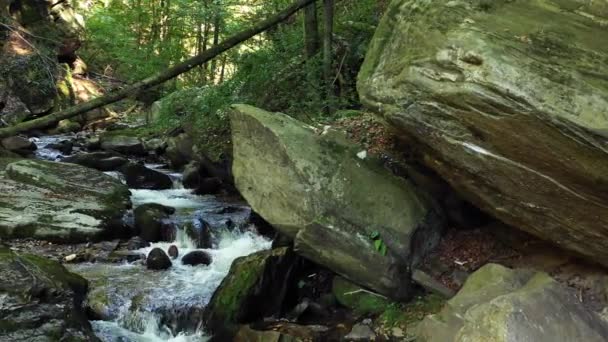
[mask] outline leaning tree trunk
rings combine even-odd
[[[112,92],[106,95],[67,109],[36,119],[0,129],[0,138],[12,136],[22,132],[37,128],[48,126],[61,120],[70,118],[89,111],[121,100],[142,90],[148,89],[165,82],[200,65],[209,61],[218,55],[226,51],[248,39],[268,29],[285,20],[299,10],[315,1],[316,0],[298,0],[286,8],[272,17],[258,23],[249,29],[240,32],[228,38],[220,44],[209,49],[202,53],[180,63],[166,70],[135,83],[123,89]]]

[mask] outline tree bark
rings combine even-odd
[[[315,55],[319,51],[320,43],[320,38],[318,24],[318,20],[316,2],[304,8],[304,28],[305,50],[305,54],[307,59],[308,59]]]
[[[334,0],[324,0],[324,26],[323,49],[323,65],[324,83],[326,95],[325,99],[326,103],[325,110],[326,114],[333,114],[334,110],[333,102],[334,98],[333,89],[333,77],[332,73],[333,57],[332,51],[334,10]]]
[[[161,84],[206,62],[237,45],[285,20],[302,8],[314,2],[316,0],[297,0],[282,11],[273,16],[254,25],[250,28],[240,32],[228,38],[220,44],[202,53],[180,63],[162,72],[149,77],[133,84],[123,89],[112,92],[104,96],[82,103],[79,105],[36,119],[0,129],[0,138],[12,136],[22,132],[37,128],[48,126],[61,120],[70,118],[86,112],[121,100],[135,94],[140,91]]]

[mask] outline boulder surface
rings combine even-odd
[[[82,306],[82,302],[86,295],[88,285],[85,279],[75,274],[68,272],[60,263],[32,255],[16,254],[7,248],[0,246],[0,297],[2,301],[0,308],[0,340],[4,341],[27,342],[31,341],[44,342],[64,341],[85,342],[99,341],[95,336],[87,319]]]
[[[401,136],[414,142],[423,160],[469,200],[496,218],[608,266],[608,111],[608,83],[605,76],[608,72],[608,38],[605,25],[608,20],[607,2],[570,0],[508,1],[487,1],[393,0],[375,34],[359,76],[358,89],[363,103],[379,113],[399,131]]]
[[[362,157],[361,149],[350,143],[342,133],[331,130],[320,132],[305,124],[280,113],[271,113],[246,105],[235,105],[231,114],[234,150],[233,172],[236,186],[255,211],[282,233],[294,239],[296,252],[361,285],[387,296],[402,299],[410,294],[410,268],[428,250],[438,242],[443,221],[434,206],[407,181],[394,176],[377,162]]]
[[[33,160],[0,159],[0,191],[3,195],[0,201],[0,238],[25,238],[29,237],[64,242],[74,242],[94,240],[121,236],[126,233],[122,230],[121,219],[130,205],[130,193],[126,187],[117,180],[98,171],[77,165]]]
[[[596,313],[590,310],[578,299],[574,293],[557,282],[545,273],[536,273],[526,270],[512,270],[496,264],[488,264],[471,275],[457,295],[449,301],[440,313],[426,317],[418,326],[418,341],[439,342],[461,341],[474,342],[493,341],[497,342],[518,341],[552,342],[557,341],[581,341],[598,342],[608,340],[608,323]]]

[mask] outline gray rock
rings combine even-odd
[[[282,233],[294,239],[296,252],[358,284],[389,297],[403,299],[411,295],[409,267],[419,261],[424,253],[438,243],[443,222],[434,205],[407,181],[396,177],[372,160],[359,158],[361,149],[349,142],[342,133],[335,131],[318,132],[305,124],[280,113],[270,113],[247,105],[236,105],[231,113],[234,153],[233,171],[236,186],[255,211]]]
[[[136,189],[147,189],[158,190],[169,189],[173,187],[173,182],[169,176],[161,172],[148,168],[142,164],[130,162],[121,166],[120,171],[124,174],[128,187]]]
[[[68,341],[81,342],[92,342],[99,341],[95,336],[85,314],[82,303],[87,291],[87,281],[83,278],[66,270],[62,265],[57,262],[31,255],[19,254],[12,252],[8,248],[0,246],[0,297],[2,301],[0,308],[0,341],[27,342],[31,341],[42,342]]]
[[[173,208],[154,203],[149,203],[138,206],[134,211],[135,228],[139,235],[139,237],[148,242],[157,242],[163,240],[167,240],[169,239],[164,239],[163,228],[170,215],[174,213],[175,209]]]
[[[180,168],[187,164],[193,160],[193,140],[187,133],[183,133],[176,136],[168,139],[167,143],[167,147],[165,152],[165,156],[169,159],[171,166],[175,168]]]
[[[391,4],[374,37],[359,75],[358,88],[362,103],[377,112],[413,143],[412,148],[423,152],[425,162],[475,205],[502,221],[585,256],[593,261],[608,265],[608,120],[608,84],[605,77],[608,72],[608,36],[604,25],[608,18],[607,2],[563,1],[458,1],[449,6],[442,0],[395,0]]]
[[[119,152],[119,153],[127,155],[135,155],[139,156],[146,155],[146,151],[142,142],[139,138],[135,137],[115,135],[105,135],[100,138],[100,146],[103,150]]]
[[[12,137],[5,138],[1,141],[0,145],[9,151],[17,153],[21,155],[26,155],[30,154],[37,149],[37,146],[27,138],[19,136],[14,136]]]
[[[73,155],[62,159],[62,162],[77,164],[88,167],[96,169],[100,171],[117,171],[129,161],[126,158],[118,156],[116,153],[108,152],[94,152],[92,153],[81,153]]]
[[[346,339],[354,341],[372,341],[376,339],[376,335],[372,329],[368,325],[362,324],[355,324],[352,329],[350,333],[345,336]]]
[[[553,342],[558,341],[579,341],[598,342],[608,340],[608,323],[597,314],[584,305],[571,290],[558,283],[545,273],[536,273],[525,270],[512,270],[496,264],[488,264],[471,275],[457,295],[447,302],[443,310],[439,314],[427,316],[418,327],[418,337],[420,341],[437,342],[464,341],[477,342],[494,341],[498,342],[517,341]]]
[[[117,237],[123,237],[127,234],[122,225],[122,218],[130,205],[130,193],[125,186],[113,178],[98,171],[77,165],[33,160],[22,160],[0,159],[0,234],[2,238],[32,238],[55,240],[62,242],[75,242]]]

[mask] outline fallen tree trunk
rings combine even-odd
[[[125,88],[110,93],[106,95],[40,118],[25,122],[20,123],[12,126],[0,129],[0,138],[12,136],[25,131],[48,126],[61,120],[70,118],[86,112],[121,100],[142,90],[147,89],[165,82],[202,64],[207,62],[220,54],[258,34],[263,32],[272,27],[285,20],[299,10],[316,1],[317,0],[297,0],[291,5],[274,16],[256,24],[252,28],[240,32],[230,37],[221,43],[204,52],[174,66],[162,72],[135,83]]]

